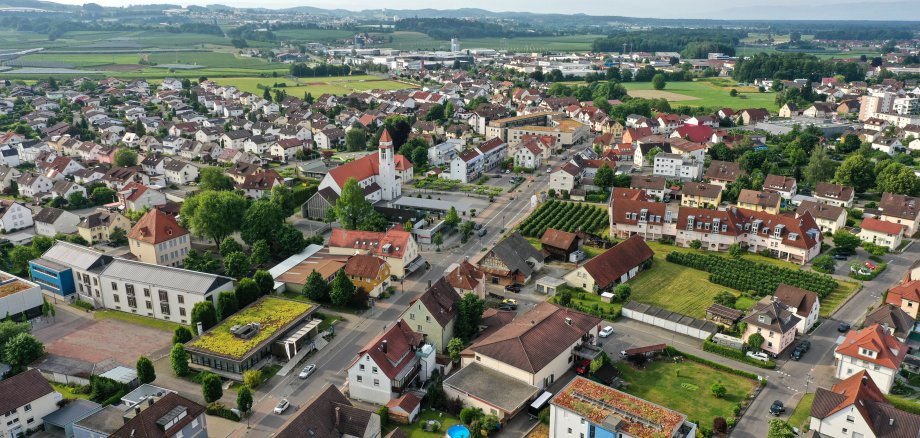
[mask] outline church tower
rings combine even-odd
[[[395,199],[401,195],[401,187],[396,177],[395,154],[392,139],[387,129],[385,129],[379,140],[379,150],[378,148],[379,162],[377,184],[381,187],[382,199],[388,201]]]

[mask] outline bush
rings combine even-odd
[[[723,433],[727,432],[727,421],[722,417],[715,417],[713,420],[713,431],[717,433]]]
[[[243,373],[243,384],[253,389],[257,388],[259,386],[264,382],[264,378],[263,374],[261,370],[248,370]]]
[[[709,272],[709,281],[713,283],[744,291],[754,291],[760,296],[765,296],[773,293],[780,284],[786,284],[815,292],[823,299],[837,288],[837,282],[828,275],[805,271],[796,270],[755,262],[745,259],[734,259],[708,254],[672,252],[665,257],[670,262]]]
[[[78,299],[74,301],[73,305],[87,311],[91,311],[95,309],[93,305],[88,302],[83,300]]]
[[[711,386],[711,391],[714,396],[718,398],[722,398],[726,395],[727,391],[727,390],[723,385],[716,383]]]
[[[812,262],[812,266],[816,271],[827,274],[833,273],[835,269],[835,261],[832,256],[826,254],[815,257]]]
[[[239,421],[240,417],[224,405],[218,402],[214,402],[207,405],[206,412],[207,414],[224,418],[233,421]]]

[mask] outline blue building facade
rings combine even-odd
[[[47,260],[39,259],[29,261],[29,269],[32,281],[40,285],[41,289],[49,292],[64,298],[71,298],[76,291],[75,283],[72,268],[65,266]]]

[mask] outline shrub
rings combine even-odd
[[[258,387],[264,382],[264,378],[263,374],[261,370],[248,370],[243,373],[243,384],[253,389]]]
[[[770,369],[774,369],[777,364],[773,361],[764,362],[747,357],[742,351],[732,348],[719,345],[707,340],[703,342],[703,350],[712,353],[716,354],[755,366],[761,368]]]
[[[228,408],[222,404],[217,402],[214,402],[207,405],[206,414],[220,417],[234,421],[239,421],[241,418]]]
[[[466,407],[461,410],[458,417],[462,423],[469,425],[474,421],[481,419],[483,415],[483,412],[481,408]]]
[[[727,424],[726,420],[722,417],[715,417],[713,420],[713,431],[719,433],[723,433],[727,432]]]
[[[722,398],[727,394],[727,390],[723,385],[716,383],[711,386],[711,391],[714,396],[718,398]]]

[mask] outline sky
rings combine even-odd
[[[839,0],[720,0],[693,1],[679,0],[658,0],[651,3],[632,0],[583,0],[576,2],[540,0],[470,0],[447,2],[435,2],[404,0],[312,0],[308,1],[288,0],[155,0],[147,1],[95,0],[98,4],[106,6],[120,6],[147,3],[193,4],[202,5],[218,3],[238,7],[260,7],[279,8],[297,6],[310,6],[332,9],[337,8],[353,10],[390,8],[395,9],[410,9],[433,8],[440,9],[479,8],[495,11],[506,11],[548,13],[582,13],[592,15],[612,15],[636,17],[670,18],[782,19],[917,19],[904,16],[906,5],[911,5],[910,1],[899,1],[898,6],[885,6],[881,1]],[[82,4],[87,0],[51,0],[69,4]],[[868,6],[872,8],[871,17],[856,11]]]

